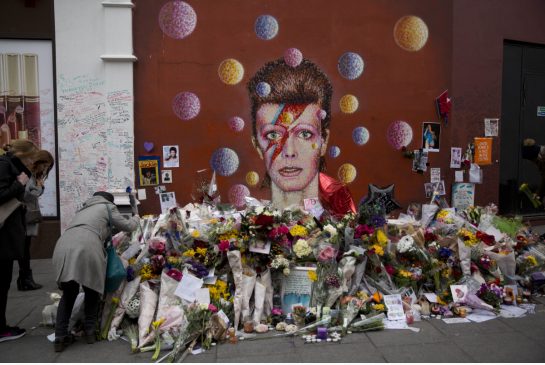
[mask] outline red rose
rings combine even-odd
[[[256,225],[260,226],[265,227],[272,225],[274,222],[274,217],[271,215],[267,215],[261,214],[256,217],[255,224]]]
[[[477,231],[476,235],[477,239],[481,240],[484,243],[489,246],[490,246],[494,245],[495,241],[495,240],[494,236],[478,231]]]

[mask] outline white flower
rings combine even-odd
[[[256,206],[255,212],[258,216],[259,215],[263,212],[265,207],[263,206],[258,206],[257,208]]]
[[[324,232],[325,230],[328,234],[329,232],[330,237],[335,237],[337,234],[337,229],[330,224],[326,224],[328,225],[324,226]]]
[[[397,250],[399,253],[403,253],[414,250],[414,240],[411,236],[407,235],[403,237],[402,237],[397,244]]]
[[[286,276],[288,276],[290,274],[290,270],[289,267],[285,267],[283,270],[283,274]]]
[[[293,249],[297,257],[301,258],[302,257],[309,255],[312,251],[307,241],[302,239],[300,239],[294,244]]]
[[[199,309],[202,310],[207,310],[208,308],[208,304],[202,303],[199,304]]]

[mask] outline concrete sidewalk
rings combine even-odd
[[[450,325],[436,319],[414,323],[421,330],[418,334],[408,330],[389,330],[349,335],[339,344],[330,343],[307,345],[299,338],[283,338],[254,341],[241,341],[237,345],[225,344],[216,346],[206,353],[185,358],[185,362],[377,362],[545,362],[545,348],[542,343],[545,336],[545,306],[539,303],[536,307],[536,314],[516,319],[496,319],[481,323],[454,324]],[[8,304],[8,323],[25,328],[28,334],[19,340],[0,343],[0,362],[149,362],[153,353],[131,354],[129,344],[122,340],[112,342],[102,341],[89,346],[80,340],[61,353],[54,353],[52,344],[46,338],[54,329],[40,326],[42,309],[49,303],[47,292],[57,291],[50,259],[32,261],[35,280],[45,286],[42,290],[20,293],[16,288],[18,269],[16,264]],[[538,302],[545,302],[545,298],[539,296]]]

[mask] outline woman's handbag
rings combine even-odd
[[[108,205],[106,205],[108,210],[110,235],[106,242],[107,264],[106,276],[105,289],[105,293],[115,292],[126,278],[126,270],[121,260],[117,254],[115,248],[112,243],[112,238],[111,231],[112,233],[111,220],[111,213],[110,209]]]
[[[8,201],[0,206],[0,228],[2,228],[5,222],[12,213],[23,204],[18,200],[15,198],[13,198]]]

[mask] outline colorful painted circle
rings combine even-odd
[[[256,86],[256,90],[257,94],[261,97],[265,97],[269,95],[271,91],[271,89],[270,85],[266,82],[259,82]]]
[[[244,207],[246,203],[245,198],[246,197],[250,196],[250,192],[249,190],[245,185],[241,184],[236,184],[231,187],[228,192],[229,200],[237,209],[243,208]]]
[[[277,35],[279,28],[278,22],[273,16],[269,15],[262,15],[257,18],[255,25],[255,32],[258,38],[265,40],[269,40],[273,38]]]
[[[323,120],[327,117],[327,113],[324,109],[320,109],[317,113],[317,116],[319,120]]]
[[[413,52],[418,51],[424,47],[428,38],[428,28],[425,22],[420,18],[416,16],[404,16],[397,21],[394,27],[394,38],[397,45],[404,50]]]
[[[200,110],[200,101],[196,94],[189,92],[181,92],[176,95],[172,103],[172,107],[174,112],[180,119],[185,120],[189,120],[195,118],[199,114]]]
[[[160,27],[164,34],[175,39],[183,39],[192,33],[196,27],[197,19],[196,13],[190,5],[183,1],[175,0],[166,3],[161,7],[158,18]]]
[[[362,58],[359,54],[352,52],[346,52],[339,58],[338,63],[338,69],[340,74],[345,78],[351,80],[357,79],[363,73],[364,67],[364,62]]]
[[[259,175],[258,173],[254,171],[251,171],[247,173],[245,178],[246,182],[249,186],[253,187],[257,186],[257,185],[259,181]]]
[[[368,129],[364,127],[357,127],[353,130],[352,137],[354,142],[358,145],[364,145],[369,141],[370,135]]]
[[[290,48],[285,51],[284,56],[284,60],[288,65],[292,67],[296,67],[299,66],[303,59],[303,55],[301,51],[299,49],[295,48]]]
[[[220,80],[226,84],[230,85],[234,85],[239,83],[242,79],[244,75],[244,69],[241,63],[235,59],[227,59],[222,61],[218,69],[218,73]]]
[[[411,126],[407,122],[399,120],[401,121],[395,121],[390,124],[387,130],[387,138],[388,142],[394,149],[399,150],[404,147],[406,147],[411,143],[413,136],[413,132]]]
[[[350,114],[355,112],[358,108],[359,104],[358,99],[353,95],[349,94],[342,96],[339,103],[341,111],[344,113]]]
[[[229,148],[220,148],[215,150],[211,157],[210,161],[210,165],[212,169],[222,176],[229,176],[235,173],[238,168],[239,164],[239,159],[237,153],[233,150]]]
[[[348,184],[354,181],[357,175],[357,173],[356,169],[353,165],[349,163],[345,163],[339,167],[338,174],[338,176],[341,182],[345,184]]]
[[[229,120],[229,126],[231,129],[232,130],[236,132],[240,132],[244,129],[245,123],[243,119],[241,117],[235,116]]]
[[[336,158],[340,155],[341,151],[339,147],[337,146],[331,146],[329,149],[329,153],[330,157],[335,158]]]

